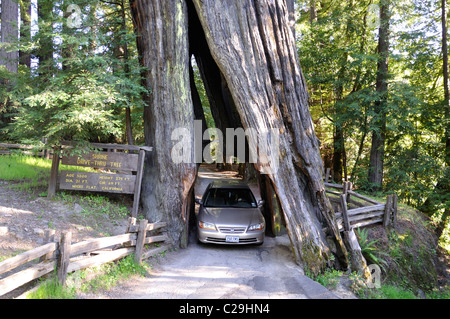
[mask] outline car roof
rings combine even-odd
[[[249,189],[249,188],[248,184],[240,180],[217,180],[219,181],[214,181],[209,184],[209,188],[242,188]]]

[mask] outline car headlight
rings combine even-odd
[[[203,229],[218,231],[217,230],[215,226],[215,224],[211,223],[204,222],[200,221],[199,223],[199,227]]]
[[[264,227],[264,223],[258,223],[260,224],[255,224],[250,226],[248,229],[248,231],[262,230]]]

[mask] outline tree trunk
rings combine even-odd
[[[146,97],[148,105],[145,109],[144,120],[146,143],[156,148],[147,159],[142,194],[144,211],[151,221],[167,220],[173,238],[180,238],[190,200],[190,193],[196,174],[196,167],[193,163],[194,154],[190,151],[186,156],[192,162],[176,163],[169,155],[177,146],[170,140],[172,131],[178,127],[184,127],[191,131],[194,116],[189,79],[189,58],[187,25],[191,37],[205,38],[206,45],[194,53],[208,91],[220,81],[221,89],[213,88],[218,93],[208,94],[210,98],[220,98],[228,125],[252,130],[255,134],[248,138],[249,145],[256,148],[259,161],[254,164],[257,169],[266,174],[277,195],[297,262],[316,274],[334,260],[339,260],[345,268],[348,261],[346,250],[337,227],[332,207],[325,193],[323,178],[323,165],[308,105],[306,87],[298,61],[293,33],[289,23],[289,13],[285,1],[233,1],[193,0],[194,8],[189,4],[189,19],[187,13],[187,3],[183,1],[167,0],[146,1],[142,0],[132,0],[131,2],[142,65],[149,69],[145,75],[146,86],[152,93]],[[276,132],[280,137],[266,147],[261,143],[255,143],[254,136],[264,137],[267,132]],[[212,113],[219,111],[216,103],[210,103]],[[201,23],[199,28],[192,32],[197,19]],[[237,121],[233,115],[234,109],[238,117]],[[332,258],[333,252],[338,258]]]
[[[142,186],[141,200],[145,216],[151,222],[165,221],[169,224],[168,233],[175,245],[182,246],[186,244],[186,228],[188,224],[192,187],[196,177],[197,166],[194,162],[193,147],[185,149],[183,154],[187,157],[184,162],[175,156],[179,149],[175,147],[172,138],[178,139],[173,134],[177,128],[185,128],[188,132],[182,131],[178,133],[192,133],[194,120],[189,77],[189,65],[187,4],[183,1],[173,0],[131,0],[130,2],[135,30],[138,36],[137,43],[141,64],[147,68],[145,76],[145,85],[150,92],[145,98],[147,104],[144,108],[144,130],[146,144],[153,147],[153,151],[146,154],[146,162]],[[184,146],[193,145],[193,134],[185,134]]]
[[[324,191],[322,162],[307,102],[307,92],[296,54],[294,38],[288,23],[289,15],[285,1],[245,1],[241,2],[221,1],[206,1],[194,0],[195,7],[200,20],[211,52],[228,85],[244,128],[251,128],[261,135],[272,128],[279,131],[279,154],[270,154],[270,149],[265,155],[269,158],[280,155],[268,164],[273,173],[267,174],[273,184],[280,201],[297,261],[314,272],[318,272],[322,268],[330,261],[331,252],[322,229],[321,220],[329,228],[329,234],[336,244],[338,254],[342,261],[346,261],[346,251],[336,225],[331,205]],[[262,167],[256,163],[257,169]]]
[[[17,2],[10,0],[2,0],[1,13],[1,40],[2,44],[9,43],[15,43],[18,39],[18,6]],[[9,72],[17,73],[18,69],[18,58],[17,51],[11,51],[8,49],[0,48],[0,65],[4,65]]]
[[[384,153],[385,149],[386,121],[386,106],[388,85],[389,37],[389,33],[390,15],[389,10],[390,0],[382,0],[380,10],[380,21],[379,34],[378,55],[379,53],[378,61],[376,85],[376,90],[379,95],[379,99],[375,104],[375,116],[373,126],[372,141],[368,176],[369,178],[369,182],[374,189],[378,190],[382,189],[383,175]]]
[[[450,182],[450,126],[449,122],[450,116],[450,99],[449,76],[448,54],[447,35],[447,13],[446,0],[441,0],[441,11],[442,33],[443,70],[444,84],[444,113],[446,126],[445,129],[445,167],[444,176],[439,181],[436,189],[442,189],[444,196],[448,196],[450,189],[449,180]],[[450,209],[449,204],[447,204],[439,222],[437,229],[437,235],[439,239],[447,226],[450,215]]]
[[[22,0],[22,4],[20,9],[21,25],[20,36],[21,42],[31,42],[31,0]],[[31,66],[31,54],[28,52],[19,51],[19,63],[30,68]]]

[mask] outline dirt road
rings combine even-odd
[[[190,236],[190,243],[187,249],[182,249],[168,253],[155,264],[151,276],[127,282],[102,295],[90,296],[94,298],[142,298],[149,299],[166,298],[199,299],[206,298],[210,299],[227,298],[260,298],[264,299],[275,298],[339,298],[334,294],[303,274],[303,270],[294,263],[289,241],[287,235],[274,238],[268,236],[262,246],[239,246],[205,245],[197,243],[196,236],[193,231]],[[201,169],[196,187],[196,196],[200,196],[210,181],[216,179],[223,179],[224,175]],[[255,196],[259,196],[258,190],[254,188]],[[232,174],[224,177],[233,178]]]

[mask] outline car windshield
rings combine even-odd
[[[249,189],[229,188],[211,188],[205,196],[204,207],[224,207],[247,208],[256,208],[257,206],[256,201],[252,193]]]

